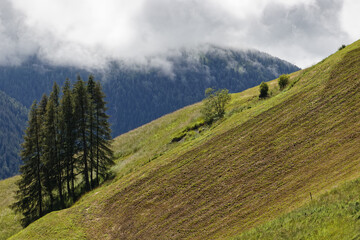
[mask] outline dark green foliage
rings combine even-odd
[[[75,135],[77,144],[76,145],[76,152],[79,153],[77,157],[82,163],[82,168],[81,173],[82,171],[86,191],[90,190],[89,172],[88,161],[88,138],[87,140],[88,132],[88,125],[87,119],[89,111],[89,98],[84,81],[83,81],[79,75],[74,87],[73,92],[75,104],[74,110],[75,124],[75,128],[76,130]]]
[[[111,134],[107,120],[105,96],[101,89],[100,83],[95,83],[90,75],[87,86],[80,77],[72,90],[68,78],[62,90],[63,94],[61,99],[59,95],[60,90],[55,82],[49,98],[44,94],[38,106],[34,101],[29,117],[29,123],[25,133],[21,156],[24,163],[20,168],[21,178],[18,184],[19,190],[16,195],[17,201],[12,207],[24,214],[23,222],[25,226],[48,212],[66,207],[77,199],[79,194],[89,190],[99,184],[100,180],[107,177],[109,168],[113,163],[110,146]]]
[[[280,90],[282,90],[288,85],[289,81],[289,76],[285,74],[284,74],[280,76],[278,82],[278,84],[280,88]]]
[[[105,95],[102,90],[101,86],[99,82],[97,82],[94,88],[93,94],[91,98],[94,106],[94,119],[95,121],[93,147],[94,160],[94,164],[96,172],[96,184],[99,185],[100,178],[106,178],[108,174],[108,167],[114,164],[113,159],[113,154],[110,148],[111,142],[111,131],[110,126],[108,121],[109,117],[106,113],[107,108],[105,100]]]
[[[28,126],[25,132],[24,141],[22,145],[21,157],[24,163],[20,168],[21,178],[17,183],[19,188],[16,194],[16,201],[13,206],[15,208],[21,212],[24,216],[21,223],[25,226],[43,215],[42,170],[41,156],[40,141],[40,131],[41,123],[39,117],[38,108],[36,100],[31,107],[31,110],[29,116]]]
[[[223,117],[225,113],[225,105],[230,101],[231,97],[229,94],[227,89],[224,89],[216,91],[212,88],[208,88],[205,92],[206,97],[203,104],[203,109],[202,107],[201,112],[204,118],[206,123],[211,123],[216,119]]]
[[[268,92],[269,88],[267,84],[264,82],[262,82],[259,87],[259,93],[260,91],[259,98],[264,98],[268,97]]]
[[[338,48],[339,51],[345,48],[347,46],[343,44],[340,48],[339,46],[339,50]]]
[[[40,150],[38,150],[42,153],[41,156],[41,161],[43,166],[42,171],[43,175],[42,180],[44,188],[44,193],[45,191],[47,196],[47,200],[49,203],[49,210],[53,210],[54,200],[53,190],[55,186],[54,174],[53,170],[54,170],[51,166],[48,160],[48,153],[45,153],[46,149],[47,134],[46,130],[44,126],[46,122],[47,111],[48,105],[49,100],[46,94],[43,94],[42,99],[41,99],[37,109],[40,125]]]
[[[93,174],[95,169],[95,159],[94,155],[96,151],[96,147],[95,146],[96,140],[95,138],[96,134],[95,130],[96,126],[96,121],[95,123],[96,118],[95,113],[95,102],[94,97],[95,85],[94,76],[90,75],[88,79],[86,89],[87,87],[87,93],[89,98],[88,107],[88,128],[89,134],[88,138],[89,144],[89,160],[90,184],[92,188],[95,186],[94,182],[94,178]]]
[[[75,136],[76,130],[74,114],[74,102],[73,98],[69,79],[67,79],[62,90],[63,96],[60,103],[60,117],[61,143],[63,151],[61,157],[64,159],[65,169],[66,185],[68,194],[71,196],[73,201],[75,201],[75,160],[74,156],[75,152]]]
[[[43,161],[46,172],[49,174],[47,182],[50,188],[47,190],[52,192],[56,187],[59,197],[61,206],[64,207],[64,202],[62,190],[62,178],[63,160],[60,156],[60,135],[59,112],[59,89],[58,85],[54,82],[53,88],[46,106],[46,111],[43,124],[43,144]]]
[[[44,184],[49,195],[53,195],[52,194],[57,185],[58,179],[57,171],[58,167],[59,156],[58,158],[57,144],[56,137],[57,139],[55,120],[55,115],[56,111],[55,106],[53,100],[49,100],[46,107],[46,113],[44,117],[44,120],[42,124],[42,136],[43,134],[42,145],[43,150],[42,157],[42,161],[44,165],[44,174],[45,172]],[[53,197],[51,197],[51,210],[53,205]]]

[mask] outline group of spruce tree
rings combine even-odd
[[[113,165],[112,154],[110,143],[111,139],[106,105],[100,83],[94,81],[94,77],[90,75],[87,82],[82,81],[80,75],[72,88],[68,78],[63,86],[61,95],[58,85],[54,83],[52,91],[49,96],[44,94],[40,102],[34,101],[31,108],[22,146],[21,156],[23,163],[20,169],[21,177],[17,184],[19,188],[16,194],[16,203],[12,206],[23,214],[22,224],[25,226],[49,212],[66,207],[72,203],[82,194],[97,186],[102,179],[106,178],[109,166]]]

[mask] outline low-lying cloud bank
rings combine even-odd
[[[309,0],[247,1],[225,0],[220,2],[213,0],[139,0],[135,1],[117,0],[98,1],[94,0],[55,0],[51,1],[41,0],[1,0],[0,5],[0,65],[18,65],[29,56],[36,55],[43,60],[55,65],[67,65],[85,68],[105,68],[108,61],[121,60],[125,62],[153,64],[171,68],[162,56],[166,56],[169,49],[194,48],[206,44],[244,49],[253,48],[261,50],[289,61],[301,67],[305,67],[315,63],[333,52],[342,44],[347,44],[359,37],[360,33],[356,25],[359,21],[360,4],[353,0]]]

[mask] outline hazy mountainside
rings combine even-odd
[[[304,239],[311,230],[319,235],[313,235],[319,239],[343,239],[349,236],[356,238],[359,198],[354,189],[358,185],[356,181],[348,187],[335,190],[328,195],[318,196],[343,182],[360,177],[360,154],[358,147],[360,136],[360,73],[360,40],[310,68],[291,74],[289,86],[280,92],[276,80],[269,83],[271,96],[261,101],[258,97],[258,87],[233,95],[224,118],[211,126],[193,130],[191,127],[199,121],[201,103],[184,108],[116,138],[113,145],[116,157],[115,178],[86,195],[70,208],[48,214],[11,238],[14,239],[47,239],[51,238],[86,239],[223,239],[230,238],[297,208],[315,198],[317,202],[305,210],[299,209],[300,214],[314,215],[309,218],[290,216],[288,222],[275,221],[275,225],[266,225],[255,232],[264,239],[269,239],[273,236],[289,239]],[[296,218],[300,224],[306,224],[310,221],[321,222],[327,215],[326,210],[337,217],[332,220],[325,219],[325,224],[312,224],[312,230],[297,225],[293,232],[285,228]],[[176,143],[170,143],[174,136],[187,130],[186,138]],[[273,230],[278,226],[284,226],[277,234],[267,235],[267,226]],[[352,232],[331,231],[336,224]],[[337,199],[339,192],[352,195]],[[342,210],[345,217],[337,215]],[[295,230],[300,235],[291,235]],[[320,213],[315,217],[314,211]]]
[[[264,53],[256,51],[238,51],[211,46],[200,50],[183,50],[172,53],[167,57],[157,57],[149,58],[147,63],[140,65],[133,65],[122,63],[112,63],[108,69],[102,71],[96,70],[92,71],[96,78],[103,81],[103,89],[107,96],[110,119],[112,125],[113,137],[126,132],[172,111],[201,100],[204,96],[204,90],[209,87],[222,88],[227,88],[232,92],[237,92],[256,85],[261,82],[276,78],[279,74],[292,72],[298,70],[296,66]],[[10,67],[0,67],[0,89],[27,107],[29,107],[35,99],[39,100],[44,92],[49,93],[55,80],[61,86],[67,77],[74,81],[78,72],[85,81],[91,72],[71,67],[57,67],[41,62],[37,57],[32,57],[22,65]],[[0,179],[10,176],[17,172],[19,159],[17,158],[9,173],[4,175],[0,173]],[[20,142],[22,134],[14,131],[11,142]],[[22,118],[16,121],[22,122],[23,127],[26,121]],[[14,157],[17,152],[8,152]],[[0,163],[6,160],[0,157]]]
[[[0,179],[12,176],[18,173],[18,168],[21,162],[18,155],[20,148],[21,139],[27,118],[27,109],[23,105],[7,95],[4,92],[0,91]]]
[[[170,65],[169,69],[145,68],[135,69],[128,69],[115,64],[111,70],[107,75],[109,79],[104,86],[104,90],[108,97],[109,105],[109,114],[113,117],[109,120],[112,123],[113,135],[116,136],[144,124],[165,114],[185,106],[199,101],[204,98],[204,92],[207,87],[220,88],[227,88],[231,92],[238,92],[257,85],[263,81],[268,81],[275,78],[284,73],[290,73],[299,70],[296,66],[274,57],[267,54],[256,51],[237,51],[215,47],[211,47],[205,50],[193,52],[189,50],[184,50],[166,58]]]
[[[204,96],[204,92],[207,87],[227,88],[232,92],[237,92],[257,85],[263,81],[268,81],[275,78],[281,74],[293,72],[300,69],[289,63],[261,52],[252,50],[241,51],[212,47],[201,50],[181,50],[166,57],[156,58],[149,58],[147,63],[140,65],[113,62],[107,70],[96,70],[92,71],[96,78],[102,81],[109,105],[109,113],[112,117],[111,121],[114,136],[121,134],[174,110],[201,100]],[[30,106],[34,99],[39,99],[44,92],[49,93],[55,80],[60,86],[68,76],[73,81],[78,73],[86,80],[90,72],[72,67],[56,67],[43,63],[35,57],[33,57],[20,66],[10,67],[0,67],[0,89],[26,106]]]

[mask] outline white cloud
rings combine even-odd
[[[359,39],[360,37],[360,29],[359,25],[360,19],[360,1],[356,0],[345,0],[344,3],[343,10],[342,8],[341,16],[340,20],[341,20],[342,27],[349,35],[353,41]]]
[[[313,64],[332,53],[343,43],[347,44],[359,39],[360,31],[358,27],[360,6],[357,0],[286,0],[271,1],[267,0],[246,0],[242,1],[230,0],[107,0],[100,1],[95,0],[1,0],[0,7],[0,64],[17,64],[28,55],[35,54],[54,64],[73,65],[84,67],[105,67],[107,60],[131,59],[131,61],[146,62],[149,56],[162,55],[169,49],[175,49],[183,47],[194,47],[205,43],[242,48],[254,48],[265,51],[303,67]],[[156,60],[159,64],[163,61]]]

